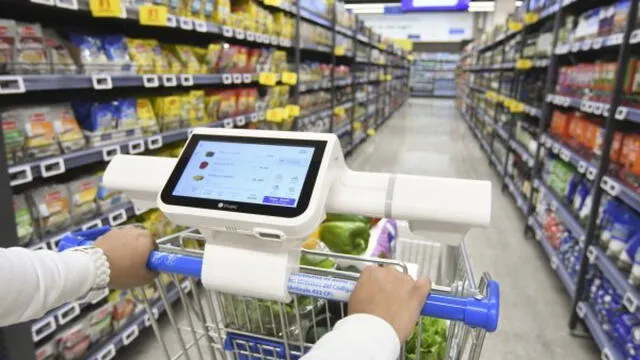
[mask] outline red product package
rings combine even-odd
[[[218,119],[221,120],[227,119],[231,117],[236,116],[237,112],[237,90],[225,90],[220,92],[220,101]]]
[[[620,157],[620,162],[625,169],[633,173],[638,176],[640,176],[640,134],[626,134],[622,141],[622,145]]]
[[[257,48],[252,48],[254,49],[249,49],[248,55],[247,68],[246,72],[253,73],[254,73],[258,72],[257,67],[261,54],[261,49]]]
[[[218,63],[218,68],[219,72],[223,74],[228,73],[232,73],[235,66],[235,62],[234,62],[237,49],[237,46],[232,46],[227,43],[223,43],[221,54]]]
[[[551,133],[558,136],[563,139],[569,138],[569,130],[571,119],[570,114],[559,110],[554,110],[552,114],[551,125]]]

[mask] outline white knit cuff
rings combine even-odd
[[[71,250],[78,251],[86,253],[90,258],[94,266],[94,272],[95,276],[93,285],[90,290],[97,290],[107,288],[110,281],[110,266],[107,258],[102,249],[96,247],[90,246],[84,247],[78,247]]]

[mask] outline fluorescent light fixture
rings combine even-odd
[[[343,8],[350,10],[354,13],[361,14],[383,14],[385,6],[398,6],[400,3],[353,3],[349,4],[345,4]],[[495,12],[495,1],[470,1],[468,12]],[[522,6],[523,2],[522,0],[515,1],[515,6],[518,7]],[[444,3],[451,0],[440,0]]]
[[[469,7],[468,11],[471,12],[494,12],[495,10],[495,1],[473,1],[469,3]],[[519,0],[518,0],[516,1],[515,2],[515,7],[519,7],[523,5],[523,1]]]

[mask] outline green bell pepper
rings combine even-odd
[[[365,216],[347,214],[327,213],[326,216],[325,222],[360,222],[366,224],[370,227],[371,219]]]
[[[320,225],[319,230],[320,239],[332,252],[354,255],[360,255],[367,249],[369,238],[369,225],[360,222],[333,221],[335,222],[326,222]]]

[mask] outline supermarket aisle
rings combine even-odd
[[[390,171],[428,175],[490,180],[494,183],[493,192],[493,216],[490,228],[473,230],[467,243],[475,272],[488,271],[501,283],[502,289],[501,323],[498,332],[487,337],[482,358],[490,360],[514,359],[523,360],[546,360],[597,359],[599,354],[589,335],[584,338],[570,336],[567,327],[569,299],[550,267],[547,258],[535,241],[523,238],[523,221],[508,194],[501,194],[497,175],[489,166],[485,155],[469,130],[457,114],[453,100],[412,99],[381,128],[376,136],[364,143],[349,160],[352,167],[359,170]],[[121,359],[163,359],[162,350],[151,331],[146,331],[133,344],[117,355]],[[160,320],[171,352],[177,349],[177,341],[165,315]]]
[[[427,99],[412,99],[385,124],[374,138],[368,140],[350,159],[351,167],[361,170],[402,172],[415,174],[490,180],[494,183],[491,228],[473,230],[469,237],[468,247],[475,274],[487,271],[502,284],[501,322],[497,333],[487,336],[482,359],[546,359],[597,359],[599,354],[589,335],[583,338],[570,336],[566,325],[569,315],[570,300],[535,240],[526,240],[523,235],[523,221],[508,193],[501,194],[497,175],[488,164],[487,158],[465,123],[459,118],[453,100]]]

